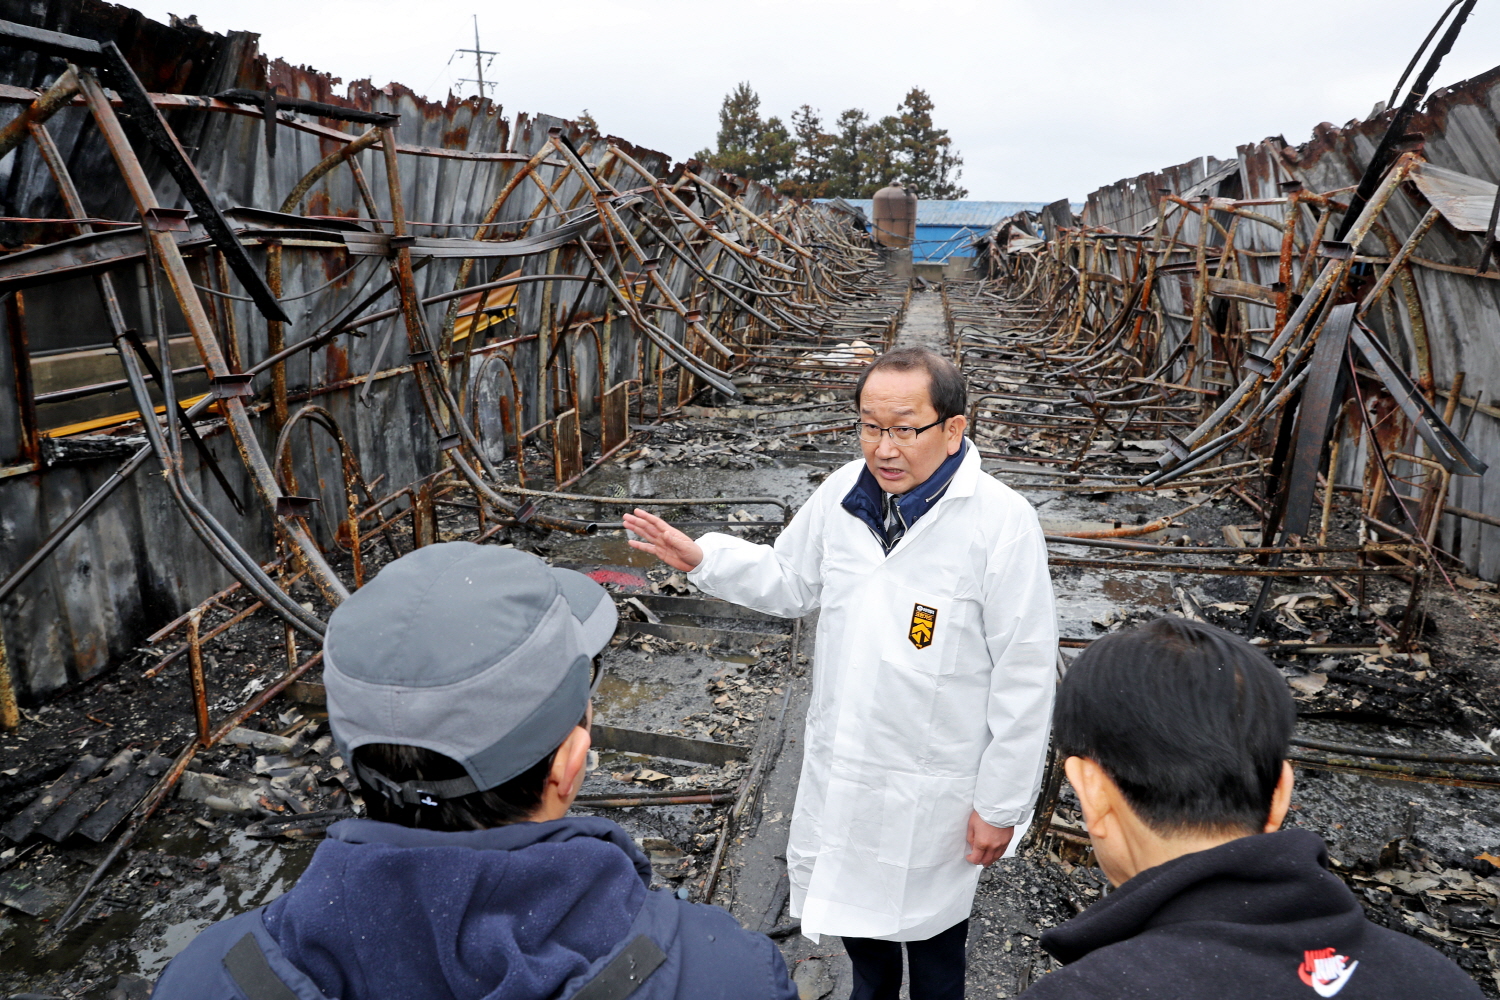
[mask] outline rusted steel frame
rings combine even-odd
[[[1427,751],[1398,747],[1375,747],[1348,745],[1309,737],[1295,736],[1290,740],[1292,746],[1347,756],[1355,756],[1427,763],[1442,763],[1500,767],[1500,756],[1490,755],[1451,753],[1439,751]]]
[[[1373,306],[1390,286],[1400,268],[1404,266],[1440,215],[1436,208],[1429,208],[1408,237],[1393,253],[1388,264],[1375,284],[1360,302],[1358,312],[1362,317]]]
[[[461,435],[467,430],[459,414],[452,407],[452,400],[445,397],[447,364],[445,359],[437,355],[436,346],[430,343],[421,312],[421,302],[416,293],[410,245],[397,245],[391,266],[392,276],[400,301],[400,310],[407,334],[409,355],[429,356],[431,364],[418,363],[414,367],[419,393],[430,424],[438,437],[442,438],[456,428]],[[393,244],[407,235],[403,194],[393,130],[382,125],[382,146],[392,222]],[[482,450],[471,440],[480,462],[488,465]]]
[[[279,434],[286,424],[289,414],[287,396],[286,365],[283,360],[271,365],[272,387],[272,434]],[[270,240],[265,243],[267,283],[273,295],[280,299],[283,287],[282,264],[282,247],[279,240]],[[272,356],[278,355],[285,349],[285,323],[270,319],[267,323],[267,348]],[[283,484],[283,492],[296,492],[295,483]],[[282,478],[289,478],[284,468]]]
[[[92,232],[94,228],[84,220],[87,215],[80,196],[62,157],[44,124],[33,121],[29,127],[29,131],[51,174],[75,223],[74,227],[81,234]],[[152,379],[162,384],[163,374],[138,340],[126,326],[111,275],[106,272],[93,276],[110,327],[116,350],[122,355],[133,348]],[[208,467],[238,513],[244,515],[244,508],[239,498],[228,482],[216,459],[198,433],[195,425],[182,408],[169,402],[174,414],[192,441],[203,464]],[[120,385],[129,386],[128,378]]]
[[[304,198],[314,185],[323,177],[330,173],[341,163],[351,159],[363,150],[372,146],[379,140],[379,130],[373,127],[326,157],[305,174],[297,183],[284,200],[279,210],[284,213],[297,213]]]
[[[1423,514],[1426,526],[1419,532],[1429,546],[1435,543],[1436,535],[1446,503],[1451,483],[1451,472],[1444,468],[1440,474],[1439,484],[1436,490],[1429,493]],[[1458,370],[1455,374],[1447,399],[1443,416],[1444,423],[1451,426],[1461,397],[1463,385],[1466,378],[1466,372]]]
[[[608,283],[597,276],[563,273],[543,273],[532,275],[521,275],[430,296],[419,300],[421,305],[428,305],[461,297],[477,291],[486,291],[509,286],[538,282],[568,281]],[[327,339],[336,334],[346,332],[403,314],[401,306],[365,315],[356,320],[340,324],[335,328],[317,337]],[[303,341],[286,349],[277,359],[284,358],[304,348]],[[371,299],[377,298],[396,285],[392,282],[373,295]],[[449,360],[459,360],[463,355],[451,354]],[[530,339],[536,335],[528,335],[525,339]]]
[[[5,641],[3,629],[0,629],[0,729],[13,731],[18,728],[20,721],[19,707],[16,699],[14,682],[8,656],[8,649]]]
[[[102,66],[116,87],[132,130],[156,152],[158,161],[172,178],[211,240],[222,251],[259,311],[268,319],[290,321],[278,300],[271,294],[209,192],[196,168],[150,99],[142,84],[114,42],[101,44]],[[96,121],[110,120],[117,131],[121,124],[92,74],[79,70],[79,76]],[[150,228],[150,210],[158,206],[148,189],[148,205],[136,194],[144,225]],[[158,233],[172,241],[172,252],[181,255],[170,234]],[[122,150],[111,144],[117,160]],[[130,153],[127,141],[122,151]]]
[[[736,199],[732,199],[714,185],[688,170],[684,170],[684,177],[695,182],[701,190],[706,190],[727,209],[731,208],[742,214],[794,253],[810,261],[814,256],[811,252],[790,239],[766,222],[758,215]]]
[[[49,930],[49,936],[55,938],[65,930],[104,875],[123,852],[135,839],[178,782],[181,776],[203,745],[196,740],[189,742],[147,795],[135,808],[129,825],[106,856],[95,868],[69,906],[54,922]],[[240,726],[309,669],[321,661],[323,654],[320,650],[303,663],[288,671],[280,680],[257,695],[229,717],[209,735],[208,748],[216,745],[235,728]]]
[[[673,794],[659,794],[641,793],[622,795],[577,796],[573,804],[582,807],[596,809],[619,808],[632,808],[644,806],[685,805],[721,805],[735,801],[737,795],[733,791]]]
[[[1414,363],[1417,369],[1416,383],[1429,401],[1434,399],[1434,380],[1432,372],[1431,353],[1425,316],[1420,297],[1410,266],[1413,258],[1410,252],[1415,246],[1410,239],[1403,246],[1387,226],[1376,225],[1374,232],[1386,245],[1390,260],[1381,276],[1383,282],[1391,275],[1399,280],[1410,329]],[[1427,231],[1419,224],[1413,235],[1418,239]],[[1432,221],[1428,219],[1436,210],[1430,209],[1423,221],[1429,229]],[[1399,334],[1399,328],[1392,324],[1392,336]],[[1371,304],[1376,300],[1369,297]]]
[[[1416,544],[1383,545],[1373,550],[1368,546],[1347,547],[1312,545],[1250,546],[1243,547],[1227,546],[1184,546],[1122,541],[1113,538],[1088,535],[1071,535],[1045,534],[1044,539],[1047,543],[1168,554],[1221,555],[1304,554],[1356,554],[1373,552],[1420,551],[1420,546]]]
[[[241,588],[242,584],[237,581],[219,592],[211,596],[148,636],[143,643],[148,646],[156,644],[187,623],[190,616],[195,610],[201,612],[207,611],[210,607],[222,601]],[[268,572],[279,567],[281,556],[261,568]]]
[[[356,588],[363,585],[363,563],[360,544],[358,493],[363,493],[366,503],[374,499],[365,480],[356,452],[349,444],[332,413],[321,406],[309,404],[299,409],[284,425],[274,448],[278,468],[292,468],[292,457],[290,453],[291,434],[295,425],[305,420],[322,428],[334,441],[340,451],[341,486],[345,504],[345,524],[350,540],[348,548],[351,553]],[[336,527],[332,532],[336,546],[338,534]]]
[[[550,183],[546,182],[533,170],[525,177],[543,191],[543,197],[533,209],[518,231],[519,235],[524,236],[528,234],[533,226],[543,217],[543,210],[551,204],[560,221],[573,211],[579,203],[581,195],[592,193],[592,189],[587,185],[581,184],[569,206],[565,207],[556,201],[556,195],[582,163],[577,161],[571,162],[566,158],[562,161],[546,161],[550,165],[557,166],[561,168]],[[552,140],[555,145],[558,137],[554,134]],[[585,166],[582,173],[591,175]]]
[[[369,221],[375,233],[383,234],[385,230],[375,200],[357,156],[351,156],[347,161],[358,192],[367,212]]]
[[[1370,576],[1404,576],[1412,571],[1408,566],[1317,565],[1311,566],[1212,566],[1187,563],[1148,562],[1051,556],[1049,565],[1086,568],[1152,572],[1167,572],[1208,575],[1227,575],[1261,577],[1315,577],[1335,575]],[[1192,554],[1192,548],[1179,549],[1182,554]]]
[[[107,312],[112,312],[111,324],[116,332],[115,341],[116,350],[122,354],[133,349],[144,371],[143,378],[163,386],[164,399],[169,398],[170,415],[166,419],[173,420],[191,442],[202,466],[207,468],[239,516],[245,516],[244,504],[228,480],[217,459],[201,435],[196,424],[171,390],[171,379],[177,372],[164,373],[158,366],[138,334],[124,326],[112,285],[108,280],[108,275],[97,276]],[[159,330],[163,333],[159,338],[158,353],[167,357],[165,322],[159,322]],[[124,386],[129,387],[129,378],[122,380]],[[199,371],[204,366],[194,366]]]
[[[773,497],[761,496],[699,498],[640,498],[595,496],[531,489],[503,484],[496,488],[503,493],[544,499],[583,502],[619,506],[721,505],[736,504],[769,505],[778,507],[782,512],[784,522],[790,519],[791,513],[790,505],[786,501]]]
[[[1392,151],[1405,135],[1407,124],[1427,95],[1427,87],[1443,59],[1448,53],[1475,5],[1476,0],[1463,0],[1462,5],[1437,44],[1431,51],[1427,62],[1418,75],[1405,99],[1392,116],[1389,124],[1367,165],[1335,237],[1342,240],[1351,228],[1350,218],[1361,210],[1374,193],[1379,178]]]
[[[316,638],[321,635],[322,622],[283,592],[196,497],[185,479],[178,454],[163,441],[164,431],[170,432],[173,425],[170,419],[160,425],[153,416],[142,421],[151,452],[155,453],[163,468],[164,478],[173,499],[194,531],[225,568],[265,603],[278,609],[278,613],[291,624]],[[123,366],[138,408],[144,413],[153,413],[139,361],[134,350],[121,353]],[[169,390],[164,393],[169,407],[176,406]]]
[[[700,264],[689,250],[678,247],[669,237],[643,216],[637,216],[640,220],[652,233],[658,237],[672,254],[682,261],[703,280],[707,281],[715,290],[737,305],[769,326],[776,327],[780,325],[734,294],[725,287],[726,282],[742,288],[748,287],[723,277],[715,275]],[[753,294],[766,294],[761,292],[751,289]]]
[[[1312,265],[1317,249],[1321,244],[1333,211],[1331,206],[1325,204],[1322,214],[1317,216],[1312,235],[1305,246],[1301,257],[1297,290],[1298,294],[1304,294],[1314,280],[1315,270]]]
[[[199,634],[199,623],[202,613],[196,609],[189,615],[187,644],[188,650],[190,684],[193,697],[198,742],[206,748],[210,733],[206,685],[203,669],[201,645]]]
[[[502,433],[511,435],[514,442],[514,456],[519,484],[524,487],[526,483],[523,442],[519,426],[521,419],[523,396],[519,380],[512,359],[507,355],[497,352],[484,359],[474,380],[477,388],[490,365],[497,361],[503,363],[511,381],[512,393],[509,398],[502,397],[500,408],[502,424]],[[478,437],[478,391],[474,393],[472,418],[475,425],[475,436]],[[514,400],[515,412],[510,409],[510,402]]]
[[[1296,441],[1288,475],[1281,532],[1283,538],[1306,535],[1314,499],[1317,473],[1336,401],[1335,395],[1340,378],[1355,311],[1353,302],[1335,306],[1318,340],[1309,363],[1310,373],[1298,408]]]
[[[79,90],[79,82],[76,74],[70,66],[62,75],[14,118],[0,128],[0,158],[4,157],[26,139],[33,126],[40,126],[70,101]]]
[[[769,307],[781,317],[781,321],[777,322],[758,310],[746,308],[750,313],[766,325],[770,330],[782,338],[793,332],[816,338],[821,345],[826,337],[820,331],[807,325],[801,317],[792,315],[782,308],[782,300],[774,293],[764,289],[753,289],[755,293],[761,296]],[[726,258],[730,265],[744,268],[747,278],[764,278],[745,266],[741,258],[731,256]],[[735,287],[748,287],[736,282]]]
[[[704,381],[733,398],[739,395],[738,389],[725,375],[693,356],[657,326],[646,319],[633,297],[625,295],[610,277],[607,269],[594,253],[586,240],[581,240],[577,244],[597,275],[633,322],[660,351]],[[624,235],[628,235],[628,230],[615,212],[613,207],[600,192],[591,187],[601,208],[602,227],[609,241],[612,254],[623,275],[623,264],[610,232],[612,222]],[[584,171],[583,176],[588,184],[593,184],[592,178]],[[638,259],[645,259],[643,253]]]
[[[194,288],[184,260],[172,234],[148,229],[145,233],[173,289],[183,315],[211,378],[230,374],[202,304]],[[120,168],[144,221],[157,206],[153,191],[96,79],[83,71],[78,75],[95,120]],[[278,493],[273,474],[262,453],[242,397],[228,397],[216,401],[267,510],[274,516]],[[338,604],[349,593],[309,538],[291,524],[283,525],[298,557],[330,603]],[[304,627],[314,628],[299,612],[297,617]],[[184,484],[183,496],[191,497]],[[260,568],[251,560],[255,573]],[[141,413],[152,412],[148,406]]]
[[[206,643],[217,637],[265,607],[264,601],[256,600],[245,608],[235,613],[227,620],[215,626],[202,636],[199,642]],[[188,643],[183,643],[164,655],[154,664],[142,673],[142,677],[148,679],[158,675],[188,651]],[[305,571],[299,569],[292,574],[284,578],[283,583],[289,585],[305,575]],[[210,602],[204,602],[197,610],[201,610],[207,607]]]
[[[592,192],[603,217],[614,223],[622,238],[641,262],[648,260],[645,252],[623,221],[612,201],[602,193],[591,175],[569,147],[555,136],[553,142],[556,149],[566,158],[571,160],[581,178],[587,178],[586,188]],[[658,268],[647,268],[647,277],[674,311],[687,325],[701,336],[724,357],[733,360],[734,352],[712,335],[701,321],[689,321],[687,309],[661,275]],[[658,191],[664,190],[654,178],[649,178]]]
[[[221,329],[226,345],[227,362],[232,371],[244,371],[237,321],[232,303],[224,299],[220,299],[216,302],[222,311],[223,323]],[[229,286],[229,273],[226,259],[221,252],[214,250],[211,254],[219,288],[225,291]]]
[[[795,273],[795,267],[762,255],[757,247],[746,247],[729,239],[715,227],[711,226],[694,212],[654,176],[625,152],[611,145],[616,157],[633,170],[655,190],[659,192],[702,231],[739,256],[758,261],[774,269],[789,273]]]
[[[498,483],[500,477],[457,408],[445,379],[439,377],[425,364],[420,364],[416,373],[419,392],[431,425],[440,438],[455,431],[473,452],[485,474]],[[420,311],[420,302],[415,291],[409,246],[398,246],[392,268],[402,302],[402,309],[412,353],[433,351]],[[472,467],[459,447],[445,449],[445,454],[476,494],[507,514],[515,514],[516,507],[497,493],[484,480],[484,476]],[[406,228],[404,207],[394,142],[389,129],[383,129],[386,171],[391,203],[394,236],[404,236]],[[590,522],[551,518],[533,518],[533,522],[540,526],[577,533],[591,533],[597,528]]]
[[[1301,304],[1267,349],[1267,356],[1274,364],[1290,346],[1292,340],[1316,304],[1340,285],[1347,271],[1347,261],[1330,260],[1321,271]],[[1412,153],[1402,155],[1392,167],[1375,196],[1366,206],[1350,231],[1350,242],[1356,245],[1364,238],[1394,193],[1418,160]],[[1190,449],[1206,437],[1211,430],[1234,413],[1264,379],[1261,375],[1251,374],[1244,379],[1239,387],[1202,423],[1182,440]],[[1318,245],[1315,240],[1309,244],[1309,252]]]
[[[60,524],[48,536],[33,554],[0,584],[0,601],[8,596],[121,485],[154,453],[150,444],[142,447],[124,463]],[[271,364],[297,352],[317,346],[343,329],[336,322],[327,333],[308,338],[286,349],[280,357],[269,358],[250,368],[246,374],[258,374]],[[197,417],[217,401],[207,396],[185,411],[187,418]],[[221,263],[221,280],[227,280],[225,270]],[[381,289],[374,297],[384,294],[387,289]]]
[[[1296,248],[1296,234],[1299,212],[1299,204],[1303,196],[1302,190],[1294,190],[1287,196],[1285,221],[1278,259],[1278,282],[1279,288],[1276,292],[1275,316],[1272,327],[1278,331],[1284,328],[1288,320],[1290,308],[1293,260]]]
[[[1495,790],[1500,789],[1500,775],[1487,775],[1475,772],[1423,766],[1416,764],[1390,764],[1347,757],[1313,755],[1292,751],[1287,759],[1295,765],[1312,769],[1351,774],[1367,777],[1460,787]]]
[[[184,109],[224,113],[253,118],[264,118],[263,108],[254,106],[244,106],[210,97],[165,93],[147,93],[150,103],[159,110],[173,111]],[[507,163],[526,162],[526,154],[503,151],[479,151],[408,145],[398,145],[397,150],[400,154],[432,158]],[[359,137],[318,123],[292,117],[277,117],[282,126],[340,143],[349,143]],[[11,85],[0,84],[0,103],[31,103],[40,95],[37,91]],[[117,95],[107,97],[112,105],[121,106],[125,102]],[[69,104],[82,107],[86,101],[75,96]],[[547,165],[561,165],[556,161],[550,161]]]
[[[253,560],[192,493],[154,418],[142,419],[152,449],[160,458],[173,496],[192,527],[231,573],[293,620],[296,626],[316,636],[321,634],[322,622],[278,590]],[[152,233],[149,246],[167,272],[209,372],[226,373],[219,350],[171,233]],[[143,213],[155,205],[154,197],[107,103],[96,120],[113,151],[123,145],[115,155]],[[275,486],[240,399],[218,400],[252,476],[263,489],[261,474]],[[154,410],[133,350],[120,355],[140,412],[151,415]],[[80,80],[93,105],[103,93],[89,74],[80,74]],[[309,557],[304,551],[298,553],[324,567],[341,591],[342,587],[315,549]],[[274,510],[274,494],[262,493]]]
[[[1467,471],[1459,474],[1482,474],[1488,465],[1476,457],[1436,412],[1406,374],[1389,357],[1376,337],[1371,336],[1361,324],[1355,323],[1352,334],[1352,342],[1364,356],[1391,396],[1437,458],[1445,467],[1462,465]],[[1349,362],[1353,369],[1352,355]]]

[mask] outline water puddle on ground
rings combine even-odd
[[[252,839],[237,830],[227,835],[178,819],[180,826],[166,827],[158,820],[140,837],[137,848],[117,863],[93,899],[107,903],[120,891],[134,898],[107,915],[76,925],[57,939],[48,937],[49,922],[0,918],[0,948],[8,969],[41,975],[72,970],[84,961],[97,963],[113,975],[132,974],[153,978],[199,933],[214,922],[267,903],[289,888],[305,869],[317,844],[310,842],[269,843]],[[49,887],[58,898],[58,911],[78,886],[70,884]],[[211,863],[201,872],[164,861],[194,859]],[[111,877],[125,874],[124,889],[110,888]]]
[[[594,697],[595,714],[603,718],[613,718],[627,714],[639,706],[661,698],[673,689],[668,684],[626,680],[618,675],[606,674],[600,681]]]

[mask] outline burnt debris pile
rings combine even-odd
[[[841,991],[838,957],[791,938],[784,856],[810,688],[811,629],[714,600],[624,544],[621,513],[643,505],[683,528],[771,541],[825,475],[856,455],[849,393],[867,360],[901,342],[949,350],[968,376],[970,438],[991,471],[1035,505],[1048,540],[1061,620],[1060,666],[1099,635],[1174,613],[1245,634],[1277,662],[1299,707],[1293,823],[1316,831],[1374,919],[1440,946],[1495,995],[1500,942],[1499,677],[1500,500],[1483,483],[1500,450],[1493,330],[1500,326],[1500,263],[1495,258],[1500,70],[1428,95],[1433,59],[1388,109],[1294,147],[1278,138],[1099,189],[1076,215],[1066,201],[1004,222],[980,240],[970,276],[928,283],[898,276],[848,214],[549,116],[513,116],[484,100],[428,102],[397,86],[351,85],[259,56],[252,36],[155,23],[88,0],[69,0],[47,24],[0,24],[0,193],[0,727],[0,949],[29,956],[0,988],[103,989],[134,997],[192,932],[281,892],[331,822],[362,812],[361,792],[328,732],[319,647],[329,612],[395,557],[442,540],[516,545],[588,573],[613,592],[622,616],[596,696],[596,752],[578,806],[619,818],[650,857],[657,885],[730,906],[743,923],[782,939],[805,995]],[[1036,937],[1108,892],[1055,759],[1021,856],[987,871],[976,905],[972,988],[1009,996],[1052,967]]]

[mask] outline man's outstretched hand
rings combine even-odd
[[[975,810],[968,821],[967,840],[970,852],[965,859],[971,864],[987,866],[1001,856],[1009,845],[1014,831],[1013,827],[995,827],[985,822]]]
[[[702,548],[693,539],[660,518],[638,507],[634,512],[625,514],[623,518],[625,527],[640,538],[628,541],[632,547],[649,553],[678,570],[690,572],[702,562],[704,556]]]

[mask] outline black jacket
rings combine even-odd
[[[1370,924],[1350,890],[1326,868],[1328,855],[1321,839],[1309,832],[1293,829],[1239,839],[1210,850],[1189,854],[1137,875],[1080,916],[1043,934],[1040,944],[1066,966],[1041,978],[1024,996],[1029,1000],[1100,998],[1171,1000],[1307,1000],[1336,996],[1341,1000],[1456,1000],[1482,997],[1476,982],[1436,951],[1411,937]]]

